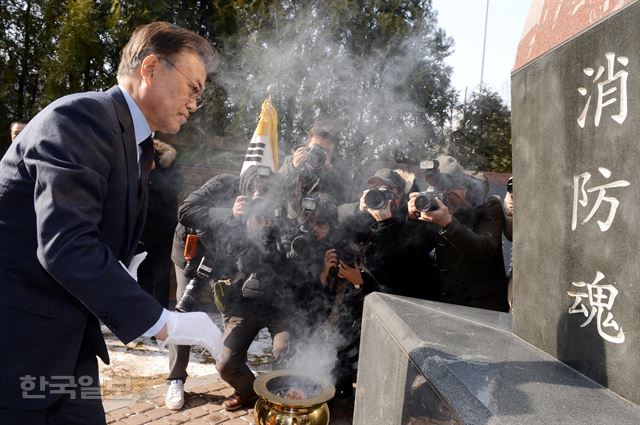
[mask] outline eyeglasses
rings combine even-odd
[[[204,105],[205,101],[202,95],[204,90],[196,84],[179,68],[168,59],[159,55],[158,58],[163,60],[176,70],[188,81],[191,92],[189,96],[189,100],[196,102],[196,110],[200,109]]]

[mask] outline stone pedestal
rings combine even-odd
[[[362,425],[381,424],[577,424],[640,424],[640,409],[619,396],[511,333],[511,315],[384,294],[373,293],[366,298],[365,304],[354,418],[354,424]]]

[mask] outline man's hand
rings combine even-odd
[[[513,216],[514,206],[513,197],[512,193],[507,192],[504,199],[504,208],[505,214],[509,216]]]
[[[432,222],[439,225],[443,227],[447,226],[452,220],[449,210],[441,201],[438,197],[436,201],[439,207],[437,210],[425,212],[421,212],[418,219],[422,221]],[[415,204],[414,207],[415,210]]]
[[[339,263],[339,268],[338,277],[342,278],[348,281],[357,287],[361,286],[363,283],[363,279],[358,265],[350,266],[341,261]]]
[[[309,149],[305,146],[298,148],[294,153],[292,162],[295,169],[299,169],[306,161],[308,157],[308,155]]]
[[[162,348],[168,344],[179,345],[196,345],[207,349],[216,360],[220,359],[223,345],[222,340],[222,334],[219,329],[204,312],[191,312],[185,313],[169,312],[166,325],[155,337],[162,341],[160,345]]]
[[[367,208],[367,212],[378,222],[383,221],[392,217],[391,204],[394,200],[388,200],[385,205],[383,209],[375,209]]]
[[[335,249],[330,249],[325,252],[323,260],[323,267],[320,274],[320,280],[322,285],[326,285],[328,281],[329,273],[333,268],[338,266],[338,261],[336,251]]]
[[[367,212],[367,209],[365,201],[365,196],[369,191],[368,189],[363,191],[361,197],[359,201],[359,207],[358,207],[360,212]]]
[[[408,217],[410,220],[414,220],[418,217],[420,216],[420,211],[417,210],[415,206],[415,201],[416,197],[420,195],[420,192],[413,192],[409,194],[408,205],[407,203],[408,211]]]
[[[236,219],[240,219],[242,216],[245,210],[247,203],[247,197],[245,196],[238,196],[235,200],[232,210],[233,216]]]

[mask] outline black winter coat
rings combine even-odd
[[[227,174],[220,174],[210,179],[201,187],[193,192],[183,201],[178,210],[178,223],[175,229],[173,242],[172,259],[175,265],[181,268],[185,268],[184,251],[185,241],[188,229],[195,229],[200,239],[198,254],[207,256],[210,264],[214,266],[214,278],[233,275],[235,271],[235,259],[227,257],[226,245],[230,239],[243,233],[240,223],[233,219],[232,208],[239,191],[238,177]]]
[[[155,156],[155,168],[150,172],[148,195],[148,207],[145,228],[143,233],[142,240],[145,245],[151,245],[160,243],[168,245],[171,241],[177,221],[178,196],[182,186],[182,176],[175,162],[176,150],[168,144],[155,140],[154,144]]]
[[[439,231],[439,237],[436,249],[436,259],[440,272],[440,284],[436,299],[439,301],[468,306],[506,312],[509,308],[507,301],[507,280],[502,253],[502,238],[505,222],[501,202],[493,196],[485,205],[471,209],[465,209],[455,213],[453,221],[445,228]]]

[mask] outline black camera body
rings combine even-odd
[[[436,200],[438,198],[444,202],[444,193],[437,193],[435,187],[431,186],[427,190],[422,192],[415,198],[414,203],[416,210],[420,212],[425,212],[434,211],[440,208]]]
[[[309,259],[309,252],[311,251],[315,241],[315,239],[312,233],[302,230],[300,230],[291,240],[288,251],[285,256],[289,259],[297,259],[304,260]]]
[[[374,210],[378,210],[383,209],[389,200],[395,200],[396,196],[394,192],[389,189],[384,187],[377,189],[371,189],[365,194],[364,200],[366,207]]]
[[[338,260],[342,262],[351,267],[355,266],[356,263],[359,257],[359,255],[351,246],[350,242],[346,241],[340,241],[335,245],[335,249]]]
[[[197,302],[197,296],[202,285],[206,284],[210,278],[213,271],[213,268],[207,265],[205,261],[205,257],[202,257],[199,266],[193,271],[195,269],[189,267],[185,268],[185,275],[191,279],[185,288],[182,296],[175,306],[175,310],[181,312],[192,312]]]

